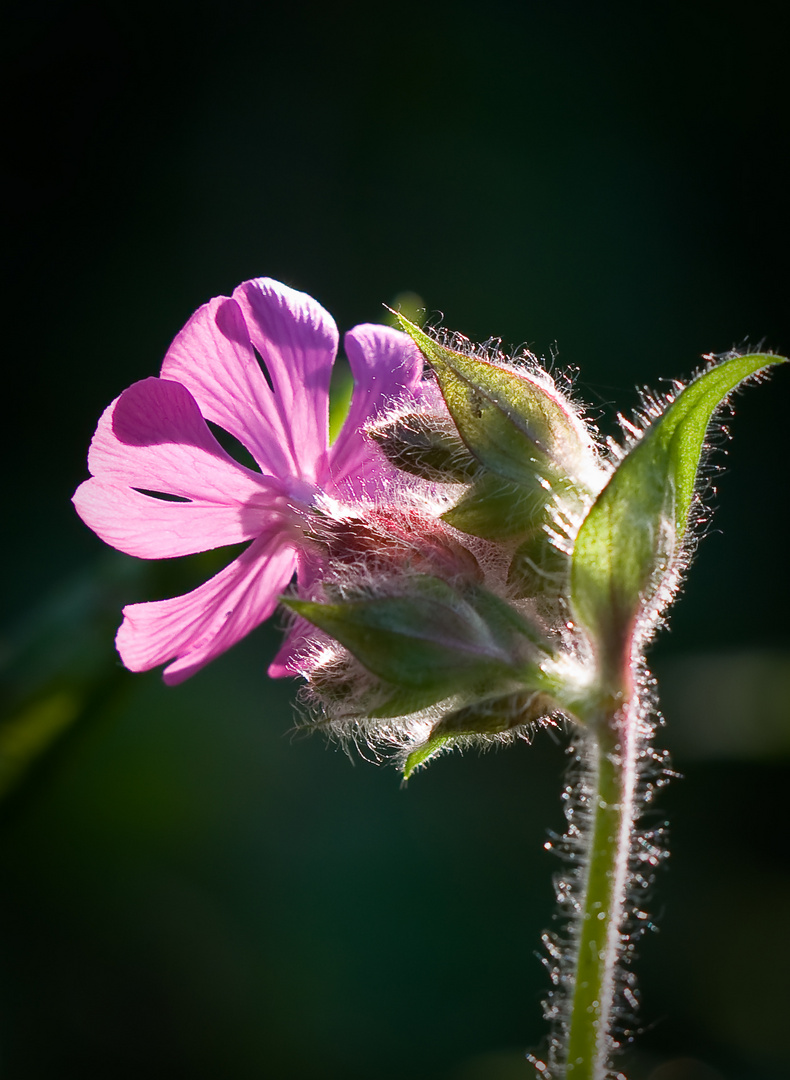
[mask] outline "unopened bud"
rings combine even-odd
[[[404,573],[438,575],[446,579],[461,579],[473,582],[482,581],[483,574],[474,555],[464,547],[441,520],[429,515],[417,506],[406,505],[397,507],[367,508],[363,514],[324,518],[314,530],[313,537],[325,550],[330,569],[336,577],[344,566],[363,564],[369,572],[379,574]]]
[[[434,576],[412,575],[381,583],[382,595],[370,595],[369,589],[356,592],[346,587],[344,597],[328,604],[285,598],[285,605],[342,645],[368,673],[383,682],[379,705],[372,711],[366,698],[364,711],[373,716],[401,715],[458,695],[473,701],[498,689],[501,695],[533,682],[538,672],[538,657],[545,656],[550,647],[542,631],[504,601],[478,586],[454,587]]]
[[[399,324],[412,338],[434,371],[449,411],[465,444],[483,466],[504,479],[530,485],[535,474],[549,481],[564,480],[586,488],[596,470],[594,445],[583,421],[571,403],[557,390],[549,376],[507,366],[451,349],[431,338],[400,315]]]
[[[400,414],[375,423],[366,429],[369,436],[376,443],[392,465],[401,470],[433,482],[444,483],[468,483],[479,470],[479,464],[466,447],[448,413],[426,411]]]

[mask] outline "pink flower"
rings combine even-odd
[[[168,558],[251,540],[249,546],[218,574],[186,596],[127,606],[115,643],[126,667],[140,672],[172,660],[163,675],[169,684],[182,682],[269,617],[295,572],[307,583],[316,572],[306,531],[318,510],[336,502],[348,507],[371,505],[382,493],[392,469],[362,432],[362,425],[395,400],[420,396],[421,355],[404,334],[383,326],[362,324],[345,335],[344,344],[355,382],[349,415],[335,443],[328,441],[328,389],[338,343],[337,325],[313,298],[264,277],[240,284],[231,298],[217,297],[199,309],[177,336],[166,355],[159,378],[147,378],[130,386],[102,415],[87,458],[91,477],[78,488],[73,501],[80,516],[103,540],[125,553],[144,558]],[[226,453],[208,427],[207,421],[222,427],[251,453],[261,472],[243,466]],[[287,647],[273,667],[273,675],[287,673]],[[168,502],[151,493],[178,497]]]

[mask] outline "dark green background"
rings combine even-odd
[[[382,317],[381,303],[412,289],[451,326],[480,341],[495,335],[581,369],[577,385],[606,432],[637,402],[635,386],[692,373],[702,354],[749,342],[790,351],[787,44],[780,4],[531,2],[359,4],[171,3],[81,4],[64,0],[10,14],[5,23],[7,255],[4,696],[10,718],[56,698],[72,702],[78,720],[6,803],[1,827],[0,1074],[10,1080],[101,1077],[498,1080],[530,1075],[521,1055],[543,1037],[539,1000],[548,982],[534,954],[551,915],[553,859],[541,849],[548,829],[559,829],[564,749],[549,738],[496,755],[446,758],[401,792],[395,772],[348,760],[316,739],[291,739],[290,687],[265,679],[277,634],[267,626],[182,687],[166,691],[156,673],[133,677],[119,668],[111,643],[122,602],[171,595],[205,578],[212,558],[149,567],[107,552],[69,507],[99,411],[128,383],[156,372],[169,342],[195,307],[248,277],[267,274],[316,295],[345,327]],[[663,793],[654,822],[671,817],[674,853],[650,904],[661,932],[642,943],[643,1032],[631,1068],[635,1080],[766,1080],[785,1076],[790,865],[785,830],[790,698],[786,556],[788,372],[736,399],[731,455],[715,454],[716,512],[677,613],[650,657],[666,679],[664,744],[685,777]]]

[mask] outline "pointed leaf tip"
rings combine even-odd
[[[575,615],[591,634],[597,651],[619,664],[641,620],[656,615],[650,610],[665,601],[660,589],[674,566],[687,528],[706,431],[714,412],[741,383],[773,364],[785,362],[784,358],[762,353],[730,357],[700,374],[682,391],[623,458],[583,522],[576,539],[571,566],[571,598]]]
[[[451,741],[451,736],[441,735],[430,739],[412,751],[408,756],[404,764],[402,774],[404,784],[408,781],[416,769],[427,764],[430,759],[438,754],[445,745]]]

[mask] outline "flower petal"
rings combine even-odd
[[[214,299],[197,310],[174,340],[167,353],[161,369],[161,378],[176,381],[187,387],[197,401],[204,416],[237,438],[251,453],[263,471],[280,477],[295,472],[297,461],[292,452],[288,417],[270,389],[254,351],[245,315],[236,299],[221,296]],[[324,360],[330,369],[334,352]]]
[[[338,333],[333,319],[313,298],[270,279],[260,278],[243,283],[234,292],[233,297],[242,311],[252,343],[263,359],[273,386],[275,400],[282,416],[287,419],[288,443],[292,459],[299,465],[298,475],[313,481],[323,469],[328,443],[328,400],[331,371],[337,351]]]
[[[208,428],[192,395],[180,384],[156,378],[148,378],[132,385],[102,415],[89,450],[88,465],[92,474],[115,485],[122,485],[230,506],[246,505],[271,491],[273,481],[235,462],[222,448]]]
[[[330,450],[330,469],[332,482],[360,492],[365,477],[373,480],[384,475],[391,475],[393,471],[363,432],[364,425],[379,413],[405,400],[415,401],[420,397],[423,366],[422,355],[407,335],[390,327],[373,324],[361,324],[345,334],[344,345],[355,382],[349,413],[337,438]]]
[[[304,673],[304,665],[302,659],[310,650],[310,645],[319,638],[315,628],[301,618],[287,633],[281,646],[267,670],[267,674],[272,678],[294,677]]]
[[[304,657],[313,652],[316,641],[321,639],[322,633],[312,624],[300,617],[294,617],[285,634],[284,640],[268,669],[269,677],[276,678],[301,675],[304,669]],[[320,558],[316,559],[315,553],[298,550],[296,554],[297,564],[297,577],[299,596],[304,598],[313,596],[312,587],[321,574],[322,566]]]
[[[188,678],[211,660],[229,648],[271,615],[277,604],[279,596],[290,580],[296,563],[295,551],[279,529],[272,529],[258,538],[236,559],[211,579],[188,594],[161,601],[132,605],[124,608],[124,619],[116,638],[116,646],[125,665],[132,671],[144,671],[176,658],[164,671],[164,682],[174,685]]]
[[[80,485],[72,500],[80,517],[105,542],[125,553],[141,558],[167,558],[191,554],[253,539],[261,533],[272,518],[273,509],[253,504],[246,506],[234,505],[224,506],[213,503],[164,501],[138,491],[128,486],[116,484],[94,477]]]

